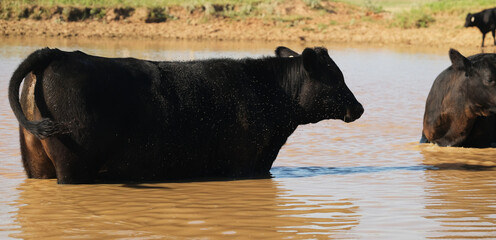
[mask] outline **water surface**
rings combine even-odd
[[[366,110],[362,118],[353,123],[331,120],[299,127],[281,151],[271,171],[273,178],[253,180],[142,184],[57,185],[55,180],[26,179],[21,163],[18,139],[18,126],[7,101],[7,85],[12,73],[23,58],[36,49],[45,46],[58,47],[64,50],[81,50],[90,54],[112,57],[132,57],[156,60],[183,60],[222,57],[242,58],[272,55],[276,45],[263,43],[214,42],[94,41],[51,41],[7,39],[0,43],[0,193],[0,239],[190,239],[423,239],[496,238],[496,175],[494,170],[496,149],[441,148],[430,145],[419,145],[424,103],[434,78],[450,64],[447,56],[448,48],[431,50],[353,48],[344,46],[327,46],[331,56],[342,70],[348,85]],[[292,43],[287,45],[299,51],[304,48],[301,44]]]

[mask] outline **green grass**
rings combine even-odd
[[[304,3],[308,6],[313,9],[320,9],[322,8],[321,4],[321,0],[303,0]]]
[[[235,5],[246,4],[244,5],[265,3],[280,2],[280,0],[0,0],[0,7],[33,5],[44,6],[57,6],[100,7],[147,7],[151,8],[158,7],[164,7],[176,5],[184,6],[190,5],[221,4],[230,4]],[[456,11],[471,8],[475,8],[494,7],[495,3],[494,0],[473,0],[469,1],[465,0],[418,0],[414,1],[408,0],[302,0],[308,5],[314,8],[319,6],[321,2],[328,1],[336,1],[343,2],[363,7],[383,8],[388,11],[395,10],[402,11],[420,7],[426,7],[436,12],[443,11]]]
[[[392,26],[404,28],[422,28],[427,27],[435,21],[435,15],[441,13],[457,14],[463,16],[469,12],[476,12],[484,8],[494,7],[494,0],[474,0],[470,1],[460,0],[439,0],[432,2],[426,3],[417,7],[410,8],[409,10],[404,10],[395,14],[393,19]]]
[[[473,0],[469,1],[461,0],[440,0],[431,3],[425,4],[425,8],[429,9],[434,13],[445,12],[458,13],[462,13],[464,14],[470,12],[475,12],[481,10],[484,8],[496,7],[496,2],[493,0]]]
[[[66,12],[73,8],[88,8],[92,11],[96,9],[125,8],[135,9],[138,8],[148,8],[149,14],[147,21],[152,22],[164,21],[166,19],[174,19],[174,16],[168,15],[168,8],[172,6],[181,6],[190,11],[190,12],[199,7],[203,8],[207,18],[210,16],[223,16],[235,19],[258,15],[271,15],[276,4],[282,0],[140,0],[142,1],[134,0],[0,0],[0,19],[24,18],[43,19],[47,18],[34,16],[40,13],[34,12],[40,8],[49,15],[52,10],[55,6],[63,8]],[[101,19],[101,13],[92,14],[88,13],[88,17],[82,19],[92,18]],[[36,9],[31,6],[39,6]]]
[[[175,18],[167,14],[170,6],[181,6],[191,12],[201,6],[204,11],[207,20],[211,16],[223,16],[234,19],[243,19],[247,17],[260,17],[285,22],[289,22],[293,25],[299,21],[292,18],[304,18],[310,16],[280,16],[274,13],[277,5],[291,0],[140,0],[22,0],[0,0],[0,19],[23,18],[46,19],[48,15],[53,14],[54,5],[62,9],[66,12],[74,8],[81,8],[85,11],[83,15],[91,18],[102,19],[105,15],[105,9],[114,8],[147,8],[149,12],[149,21],[161,21]],[[427,27],[435,21],[435,15],[439,13],[449,13],[461,16],[469,12],[476,12],[495,5],[495,0],[419,0],[415,1],[407,0],[302,0],[308,7],[319,10],[326,1],[337,1],[358,6],[366,11],[376,13],[393,12],[393,21],[383,24],[404,28],[418,28]],[[329,26],[324,24],[315,28],[322,31]],[[363,21],[374,22],[373,18],[364,16]],[[328,13],[324,11],[320,11],[321,16]],[[39,6],[34,9],[30,6]],[[333,25],[338,23],[330,23]]]
[[[408,0],[335,0],[337,1],[351,4],[367,8],[371,6],[382,8],[387,11],[395,13],[407,11],[414,9],[426,9],[432,11],[432,13],[445,12],[451,12],[449,13],[457,12],[478,11],[484,8],[488,8],[496,6],[495,0],[418,0],[414,1]]]
[[[145,8],[149,10],[151,19],[169,19],[173,16],[168,16],[166,12],[159,9],[167,9],[172,6],[180,6],[191,12],[198,8],[202,8],[207,18],[211,16],[223,16],[234,19],[242,19],[249,16],[270,16],[274,15],[275,7],[284,0],[140,0],[48,0],[0,0],[0,19],[23,18],[35,18],[32,12],[24,13],[33,7],[31,6],[37,6],[46,9],[50,9],[56,6],[66,9],[71,7],[80,8],[88,8],[92,9],[99,8],[103,9],[118,8]]]
[[[388,11],[393,13],[393,20],[390,24],[391,26],[403,28],[422,28],[427,27],[435,21],[435,15],[441,13],[457,14],[461,16],[466,14],[469,12],[476,12],[486,8],[495,7],[495,0],[473,0],[469,1],[465,0],[419,0],[415,1],[407,0],[336,0],[338,1],[359,6],[367,10],[375,13],[379,13],[383,11]]]
[[[369,11],[377,14],[385,11],[383,7],[384,6],[378,5],[371,0],[367,0],[365,4],[365,8]]]
[[[428,28],[431,23],[435,22],[435,19],[430,11],[427,11],[423,8],[414,8],[407,11],[405,11],[395,14],[393,19],[392,26],[400,27],[405,29],[410,28]]]
[[[337,1],[351,4],[369,9],[369,8],[376,9],[381,9],[386,11],[397,12],[406,10],[436,1],[437,0],[418,0],[414,1],[408,0],[337,0]]]
[[[5,7],[11,6],[13,7],[17,6],[17,7],[29,5],[36,5],[45,7],[59,5],[57,6],[98,7],[120,7],[124,6],[129,7],[146,7],[151,8],[172,6],[177,5],[181,6],[186,5],[199,5],[203,6],[205,4],[232,4],[270,2],[270,0],[1,0],[0,6]]]

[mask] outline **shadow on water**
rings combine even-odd
[[[485,171],[494,170],[495,166],[488,166],[473,164],[450,163],[449,163],[443,163],[439,164],[433,165],[431,166],[436,170],[456,170],[475,171]]]
[[[122,187],[137,189],[170,189],[170,188],[162,186],[156,186],[144,185],[140,183],[125,183],[127,184],[123,184]]]
[[[212,182],[219,181],[223,182],[227,181],[248,180],[275,178],[300,178],[321,176],[330,175],[338,175],[361,174],[377,173],[395,171],[408,171],[447,170],[481,171],[494,170],[494,167],[478,165],[462,164],[451,163],[451,164],[420,165],[408,166],[368,166],[346,167],[326,167],[318,166],[296,167],[291,167],[283,166],[273,167],[270,171],[270,176],[264,176],[245,178],[218,178],[196,179],[192,179],[173,181],[166,181],[164,182],[173,183]],[[125,183],[121,186],[129,188],[142,189],[148,188],[167,189],[166,187],[160,186],[156,186],[142,185],[145,184],[164,183],[162,182],[145,182],[141,183]]]
[[[419,165],[415,166],[397,166],[393,167],[377,166],[344,167],[322,167],[318,166],[306,167],[274,167],[271,169],[271,173],[274,178],[295,178],[312,177],[326,175],[344,175],[353,174],[372,173],[392,171],[418,171],[433,170],[437,170],[438,168],[432,166]]]
[[[269,176],[258,176],[242,178],[212,178],[190,179],[171,181],[163,181],[168,183],[205,182],[226,181],[249,180],[277,178],[297,178],[312,177],[330,175],[340,175],[372,173],[395,171],[415,171],[436,170],[440,170],[440,168],[436,166],[422,165],[417,165],[415,166],[396,166],[392,167],[384,166],[370,166],[348,167],[326,167],[318,166],[296,167],[279,166],[271,168]],[[145,184],[164,183],[162,182],[145,182],[141,183],[125,183],[121,186],[131,188],[155,188],[154,186],[142,185]],[[156,188],[162,188],[161,186]]]
[[[415,171],[438,170],[455,170],[478,171],[494,170],[494,167],[478,165],[460,164],[438,164],[434,165],[427,165],[405,166],[394,166],[390,167],[386,166],[371,166],[349,167],[322,167],[318,166],[306,167],[273,167],[271,170],[271,174],[273,178],[294,178],[313,177],[327,175],[338,175],[359,174],[374,173],[394,171]]]
[[[472,148],[450,147],[439,147],[434,145],[424,144],[420,144],[420,152],[423,157],[422,161],[423,165],[436,167],[437,169],[444,170],[454,170],[477,171],[495,170],[496,166],[496,162],[494,159],[496,152],[496,148]]]

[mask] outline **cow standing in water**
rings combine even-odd
[[[57,178],[58,183],[89,183],[107,181],[152,181],[217,177],[266,177],[280,149],[298,125],[318,122],[325,119],[339,119],[350,122],[359,118],[365,110],[345,84],[341,71],[324,48],[306,48],[300,56],[288,48],[280,47],[275,51],[278,56],[258,59],[217,59],[181,62],[160,62],[140,60],[131,58],[107,58],[92,56],[79,52],[66,52],[55,49],[42,49],[34,52],[22,62],[11,78],[9,89],[9,100],[14,113],[19,122],[22,159],[29,178]],[[19,100],[19,87],[24,78],[24,86]]]
[[[494,115],[496,112],[496,54],[478,54],[467,58],[460,54],[457,50],[450,49],[449,54],[452,65],[441,73],[435,80],[428,96],[426,103],[423,124],[423,129],[421,143],[425,143],[430,142],[442,146],[475,147],[492,147],[496,141],[496,119]]]

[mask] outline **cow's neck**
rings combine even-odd
[[[266,81],[275,81],[275,83],[282,90],[289,101],[293,109],[300,119],[303,110],[298,103],[300,97],[301,91],[304,81],[304,79],[308,77],[306,72],[303,67],[301,55],[297,57],[287,58],[268,58],[264,59],[264,66],[267,66],[266,72],[267,76],[271,76]]]
[[[303,67],[302,58],[300,57],[296,57],[292,58],[286,58],[280,59],[286,62],[282,65],[286,68],[283,70],[284,74],[279,75],[278,80],[279,84],[288,96],[290,96],[293,101],[298,102],[301,93],[301,89],[303,85],[304,79],[308,77],[306,72]]]
[[[277,84],[290,100],[297,104],[301,91],[306,72],[303,68],[302,63],[301,57],[296,57],[292,58],[269,58],[263,59],[261,63],[256,67],[255,72],[261,76],[256,78],[263,78],[267,81],[275,81],[275,84]]]

